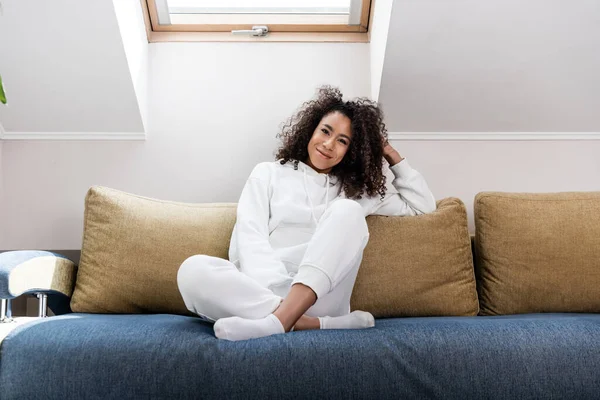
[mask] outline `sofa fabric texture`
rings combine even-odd
[[[483,192],[476,195],[474,206],[475,225],[476,229],[475,246],[476,270],[482,315],[495,315],[546,312],[579,312],[600,313],[600,192],[524,193]]]
[[[239,342],[229,342],[215,338],[211,325],[196,318],[176,315],[108,315],[72,314],[34,322],[20,327],[7,337],[2,346],[2,371],[0,378],[3,399],[211,399],[496,399],[598,399],[600,391],[600,315],[557,314],[486,317],[433,317],[380,319],[374,328],[356,330],[302,331]]]
[[[84,231],[81,258],[71,304],[73,312],[100,313],[167,313],[189,315],[176,285],[177,270],[185,259],[196,254],[204,254],[227,259],[229,242],[236,217],[236,204],[197,204],[179,203],[147,198],[103,187],[91,187],[85,200]],[[477,315],[478,304],[466,210],[462,200],[448,197],[437,202],[438,208],[434,213],[412,217],[393,217],[373,216],[367,217],[370,235],[351,301],[352,308],[371,312],[375,317]]]

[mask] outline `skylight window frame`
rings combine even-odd
[[[215,24],[211,23],[199,24],[189,24],[160,23],[165,21],[165,11],[166,0],[141,0],[145,15],[148,38],[150,42],[173,41],[317,41],[340,42],[369,42],[369,26],[374,6],[374,0],[350,0],[353,4],[352,9],[361,11],[354,14],[354,25],[340,23],[340,14],[314,15],[315,23],[306,23],[306,18],[311,18],[310,14],[300,14],[295,16],[304,20],[303,23],[264,23],[265,19],[256,14],[257,18],[255,23],[249,23]],[[259,25],[265,25],[269,28],[266,36],[259,37],[250,35],[244,36],[234,35],[231,31],[249,31]],[[328,17],[331,21],[338,19],[336,24],[328,23]],[[291,20],[294,16],[286,15],[284,19]],[[185,14],[178,14],[178,18],[181,17],[186,18]],[[222,16],[224,14],[213,14]]]

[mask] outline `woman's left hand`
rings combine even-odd
[[[384,139],[383,144],[383,155],[390,165],[391,166],[395,165],[405,159],[401,157],[397,150],[392,147],[387,140]]]

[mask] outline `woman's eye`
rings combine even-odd
[[[330,133],[325,129],[323,127],[322,131],[323,133],[328,134]]]
[[[342,139],[339,141],[345,145],[347,145],[347,142],[344,140]]]

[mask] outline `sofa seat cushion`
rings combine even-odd
[[[17,328],[3,342],[0,355],[0,385],[3,399],[45,398],[49,399],[130,398],[201,399],[358,398],[395,399],[448,398],[452,399],[511,398],[596,398],[600,390],[600,314],[539,314],[487,317],[431,317],[378,319],[374,328],[362,330],[303,331],[240,342],[232,342],[216,339],[210,324],[193,317],[161,314],[155,315],[108,315],[72,314],[37,321]]]

